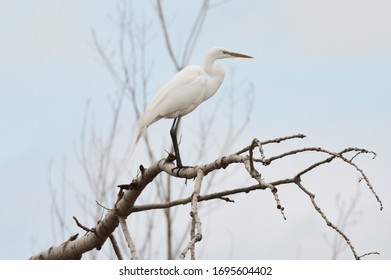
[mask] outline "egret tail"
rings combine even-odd
[[[139,141],[145,130],[145,128],[139,128],[136,138],[130,151],[129,159],[130,159],[134,152]]]

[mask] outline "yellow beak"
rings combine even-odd
[[[247,58],[252,58],[254,57],[238,53],[227,51],[225,51],[223,52],[234,57]]]

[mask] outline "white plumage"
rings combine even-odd
[[[191,112],[202,103],[214,95],[224,80],[224,69],[220,66],[213,63],[218,59],[239,57],[246,58],[252,58],[249,56],[231,52],[219,47],[210,50],[206,56],[202,67],[193,65],[186,67],[179,72],[163,87],[159,90],[138,121],[138,131],[135,143],[132,152],[147,127],[153,123],[163,118],[174,118],[174,122],[171,131],[171,136],[173,141],[178,167],[182,167],[176,137],[176,131],[181,117]]]

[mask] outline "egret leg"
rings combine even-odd
[[[174,152],[175,152],[176,162],[177,168],[183,168],[182,162],[180,156],[178,143],[177,138],[177,131],[181,117],[178,117],[174,119],[172,126],[170,130],[170,133],[173,144]]]

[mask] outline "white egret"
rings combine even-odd
[[[186,67],[179,72],[163,87],[159,90],[150,104],[148,105],[138,121],[138,131],[135,146],[141,137],[146,128],[155,122],[163,118],[174,118],[170,133],[172,139],[175,155],[177,168],[183,167],[179,151],[177,137],[177,130],[181,117],[191,112],[202,103],[214,95],[222,83],[225,75],[223,68],[219,65],[214,64],[215,60],[219,59],[240,57],[243,58],[253,58],[250,56],[232,52],[220,47],[215,47],[208,52],[204,60],[203,66],[199,66],[195,65]]]

